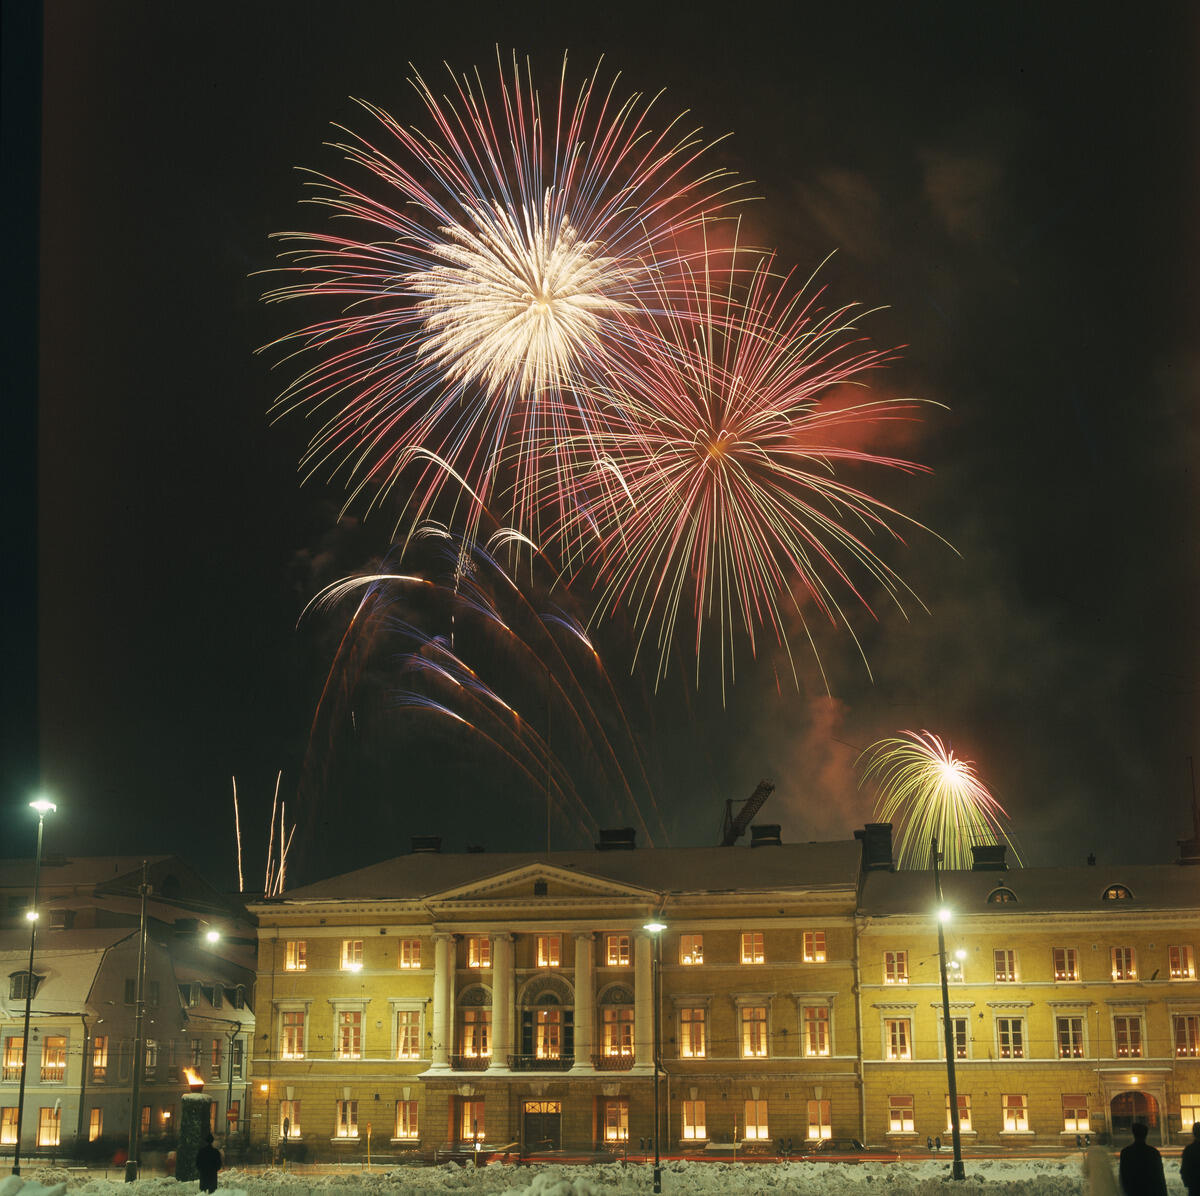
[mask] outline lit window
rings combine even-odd
[[[907,951],[886,951],[884,955],[884,984],[908,984]]]
[[[23,1066],[23,1055],[24,1045],[22,1036],[5,1036],[2,1069],[0,1073],[0,1078],[7,1081],[14,1080],[19,1080]]]
[[[343,1059],[360,1059],[362,1055],[362,1012],[358,1010],[342,1010],[337,1013],[338,1058]]]
[[[56,1146],[60,1144],[61,1107],[57,1105],[40,1109],[36,1141],[37,1147]]]
[[[988,903],[999,904],[1017,903],[1017,898],[1015,892],[1006,887],[999,887],[991,892],[987,898]]]
[[[1025,1094],[1004,1094],[1002,1098],[1003,1132],[1028,1132],[1027,1099]]]
[[[679,1010],[680,1058],[704,1058],[706,1054],[706,1009],[702,1008],[683,1008]]]
[[[767,1055],[767,1007],[763,1005],[743,1005],[740,1009],[742,1057],[763,1057]]]
[[[826,939],[824,930],[812,930],[803,932],[803,961],[811,963],[818,962],[826,962]]]
[[[955,1059],[967,1059],[969,1055],[968,1047],[969,1041],[968,1019],[964,1017],[952,1017],[950,1021],[951,1035]],[[940,1054],[944,1058],[945,1043],[944,1034],[944,1022],[939,1018],[941,1035],[939,1042]]]
[[[468,1058],[486,1059],[491,1057],[491,1041],[490,1036],[491,1010],[487,1008],[467,1008],[462,1011],[462,1054]]]
[[[914,1098],[911,1094],[889,1095],[889,1133],[915,1133],[914,1106]]]
[[[682,1104],[681,1135],[684,1140],[702,1140],[707,1139],[705,1104],[704,1100],[684,1100]]]
[[[286,1139],[293,1138],[297,1139],[301,1137],[301,1100],[281,1100],[280,1107],[279,1132],[281,1137]]]
[[[808,1100],[807,1105],[807,1140],[828,1140],[832,1135],[831,1112],[831,1100]]]
[[[997,1019],[998,1047],[999,1057],[1005,1059],[1019,1059],[1024,1058],[1024,1048],[1023,1019],[1018,1017],[1002,1017]]]
[[[971,1113],[971,1099],[969,1094],[957,1094],[960,1132],[972,1132]],[[952,1132],[950,1113],[950,1101],[948,1093],[945,1100],[946,1118],[946,1133]]]
[[[285,970],[293,971],[306,970],[306,940],[301,940],[286,941]]]
[[[741,964],[763,964],[765,961],[763,932],[757,931],[741,933]]]
[[[211,1063],[211,1073],[210,1078],[219,1080],[223,1064],[223,1040],[219,1039],[211,1039],[211,1045],[210,1057]]]
[[[1142,1020],[1140,1015],[1120,1015],[1113,1018],[1115,1051],[1117,1058],[1142,1058]]]
[[[415,1139],[419,1138],[417,1104],[416,1100],[397,1100],[393,1138],[398,1139]]]
[[[469,936],[467,946],[467,966],[471,968],[484,969],[491,967],[490,944],[490,938],[486,936]]]
[[[1185,1014],[1174,1016],[1174,1028],[1175,1056],[1193,1058],[1200,1056],[1200,1015],[1194,1014]]]
[[[363,940],[342,940],[341,965],[342,970],[359,970],[363,964]]]
[[[1056,1017],[1056,1030],[1059,1058],[1084,1058],[1083,1025],[1082,1017]]]
[[[1168,947],[1169,976],[1171,980],[1192,980],[1196,978],[1193,950],[1192,945],[1179,945]]]
[[[804,1053],[806,1057],[826,1057],[830,1054],[829,1009],[827,1005],[807,1006],[803,1008],[804,1042]]]
[[[150,1131],[152,1110],[150,1105],[146,1105],[141,1107],[140,1124],[140,1131],[143,1136],[148,1135]]]
[[[405,970],[421,968],[421,939],[406,938],[400,940],[399,949],[399,968]]]
[[[286,1059],[299,1059],[304,1057],[305,1043],[305,1013],[299,1009],[281,1012],[281,1058]]]
[[[680,963],[684,965],[695,965],[703,963],[703,934],[680,934]]]
[[[602,1101],[603,1134],[605,1142],[628,1142],[629,1132],[628,1122],[629,1116],[629,1103],[627,1098],[610,1098]]]
[[[15,1145],[17,1140],[17,1106],[6,1106],[0,1109],[0,1145]]]
[[[485,1138],[484,1099],[464,1099],[460,1100],[460,1112],[458,1128],[459,1132],[459,1140],[463,1142],[482,1142]]]
[[[1132,899],[1132,893],[1126,886],[1118,884],[1109,887],[1105,891],[1103,897],[1104,901],[1111,901],[1128,900]]]
[[[605,1057],[623,1057],[632,1056],[634,1044],[633,1036],[634,1022],[634,1010],[627,1006],[612,1006],[604,1008],[602,1020],[603,1028],[603,1046]]]
[[[535,1010],[535,1055],[537,1059],[548,1060],[556,1060],[561,1058],[562,1048],[562,1014],[558,1008],[545,1007]]]
[[[62,1082],[65,1076],[66,1062],[66,1038],[62,1036],[48,1036],[43,1039],[40,1077],[43,1082]]]
[[[537,966],[545,968],[559,967],[561,963],[561,936],[557,934],[537,935]]]
[[[1111,947],[1111,973],[1113,981],[1133,981],[1137,979],[1136,963],[1134,949],[1128,946]]]
[[[420,1009],[397,1010],[396,1020],[397,1059],[416,1059],[420,1057],[421,1050],[420,1033]]]
[[[97,1036],[93,1039],[92,1050],[92,1082],[102,1082],[107,1078],[108,1058],[108,1036]]]
[[[158,1064],[158,1044],[156,1040],[148,1039],[145,1043],[145,1079],[155,1079]]]
[[[997,949],[993,951],[994,961],[994,978],[996,983],[1014,983],[1018,981],[1017,958],[1016,951],[1012,949]]]
[[[88,1141],[93,1142],[100,1138],[103,1132],[103,1109],[94,1106],[90,1111],[89,1118]]]
[[[768,1102],[764,1099],[758,1100],[745,1100],[744,1105],[744,1139],[749,1140],[769,1140],[768,1113]]]
[[[231,1077],[235,1079],[243,1079],[244,1057],[244,1041],[240,1038],[235,1038],[231,1045],[231,1057],[230,1061]]]
[[[889,1018],[884,1021],[885,1045],[885,1059],[896,1061],[911,1060],[911,1018]]]
[[[1086,1094],[1063,1094],[1062,1099],[1064,1126],[1064,1132],[1085,1133],[1090,1132],[1090,1121]]]
[[[606,939],[606,962],[608,966],[628,967],[630,963],[630,936],[626,934],[607,934]]]
[[[1079,980],[1076,948],[1053,948],[1053,964],[1054,978],[1056,982],[1074,982]]]
[[[355,1139],[359,1137],[357,1110],[358,1100],[342,1100],[336,1101],[337,1109],[337,1115],[335,1125],[335,1137],[341,1139]]]
[[[1185,1131],[1191,1130],[1200,1118],[1200,1093],[1181,1093],[1179,1098],[1180,1102],[1181,1128]]]

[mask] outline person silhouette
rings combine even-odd
[[[1130,1128],[1134,1141],[1121,1150],[1118,1173],[1120,1187],[1126,1196],[1168,1196],[1161,1155],[1158,1150],[1147,1143],[1148,1125],[1136,1121]]]
[[[1184,1148],[1181,1155],[1180,1168],[1180,1178],[1190,1196],[1200,1196],[1200,1121],[1195,1121],[1193,1125],[1193,1142]]]
[[[213,1146],[214,1136],[209,1132],[205,1137],[205,1144],[198,1150],[196,1158],[196,1165],[199,1178],[199,1186],[201,1192],[211,1193],[216,1191],[218,1173],[222,1166],[222,1157],[219,1151]]]

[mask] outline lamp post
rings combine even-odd
[[[22,1057],[16,1125],[16,1137],[12,1175],[20,1175],[20,1158],[22,1123],[26,1082],[28,1071],[31,1006],[34,984],[34,957],[38,916],[38,899],[44,823],[45,815],[56,811],[56,804],[44,798],[38,798],[28,804],[38,813],[38,825],[35,860],[33,900],[26,916],[30,924],[30,940],[28,969],[26,975]]]
[[[127,1184],[139,1179],[141,1122],[140,1095],[142,1073],[145,1066],[144,1052],[145,977],[147,946],[147,898],[150,892],[147,861],[143,861],[141,883],[139,887],[140,902],[139,943],[136,982],[135,1033],[132,1079],[131,1083],[129,1143],[124,1179]]]
[[[652,919],[644,925],[643,929],[653,935],[655,946],[652,981],[653,1019],[653,1062],[654,1154],[653,1193],[661,1193],[660,1114],[659,1099],[661,1051],[661,934],[666,928],[666,924]]]
[[[951,919],[951,912],[943,903],[940,875],[938,864],[939,859],[937,839],[934,835],[932,844],[935,892],[938,903],[937,924],[940,978],[942,995],[944,1039],[947,1070],[948,1094],[953,1154],[952,1179],[965,1180],[965,1172],[961,1150],[960,1121],[957,1096],[954,1035],[950,1016],[944,924]]]

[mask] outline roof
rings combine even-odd
[[[946,871],[941,874],[943,894],[948,905],[964,914],[990,914],[1013,916],[1014,912],[1071,913],[1200,909],[1200,868],[1177,865],[1105,865],[1058,868],[1011,868],[1000,871]],[[927,912],[934,903],[934,882],[932,870],[903,870],[894,872],[876,871],[866,873],[859,911],[868,916],[895,916]],[[1000,888],[1011,890],[1017,904],[989,902],[988,896]],[[1132,898],[1118,901],[1105,900],[1104,893],[1111,887],[1120,885],[1129,891]]]
[[[832,842],[745,847],[715,847],[521,853],[413,853],[290,891],[281,901],[254,903],[257,910],[291,902],[421,900],[464,885],[490,880],[538,864],[667,895],[700,894],[737,891],[744,894],[792,889],[799,891],[855,889],[861,851],[857,841]]]
[[[39,886],[48,891],[64,886],[94,886],[132,875],[135,890],[139,882],[143,860],[152,866],[171,857],[166,855],[144,856],[58,857],[44,854],[39,876]],[[34,861],[30,858],[0,859],[0,888],[30,888],[33,883]]]
[[[34,974],[43,977],[31,1002],[31,1011],[40,1014],[86,1014],[88,996],[107,949],[137,933],[125,928],[73,931],[51,931],[38,937],[34,961]],[[15,1017],[23,1015],[25,999],[10,1000],[9,977],[15,972],[25,972],[28,967],[29,935],[20,931],[0,931],[0,1016]]]

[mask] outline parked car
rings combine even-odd
[[[848,1162],[869,1161],[890,1162],[898,1160],[899,1156],[897,1152],[888,1148],[869,1146],[852,1137],[835,1137],[806,1143],[803,1155],[805,1159]]]

